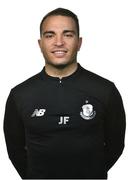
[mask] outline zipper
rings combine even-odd
[[[59,84],[61,84],[62,83],[62,79],[59,79]]]

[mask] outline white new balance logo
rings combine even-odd
[[[35,109],[31,116],[32,117],[39,116],[39,117],[44,115],[44,114],[46,111],[46,109],[38,109],[40,110],[36,109]]]

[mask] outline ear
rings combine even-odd
[[[41,39],[38,39],[38,44],[41,49]]]
[[[80,50],[82,43],[82,37],[79,38],[78,47],[78,52]]]

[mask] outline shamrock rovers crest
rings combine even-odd
[[[96,112],[93,107],[93,105],[89,104],[87,100],[86,102],[87,103],[82,106],[82,111],[80,113],[81,117],[86,120],[89,120],[94,118],[96,114]]]

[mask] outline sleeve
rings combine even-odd
[[[106,169],[109,170],[115,163],[118,159],[122,153],[124,148],[125,130],[126,123],[125,118],[125,113],[121,96],[115,85],[114,84],[110,95],[109,100],[107,111],[107,117],[105,121],[105,153]]]
[[[11,161],[14,166],[21,177],[22,179],[26,178],[27,157],[27,155],[25,147],[25,132],[23,123],[19,114],[17,110],[16,104],[13,96],[12,91],[11,91],[7,100],[6,105],[4,119],[4,132],[7,148],[8,154]]]

